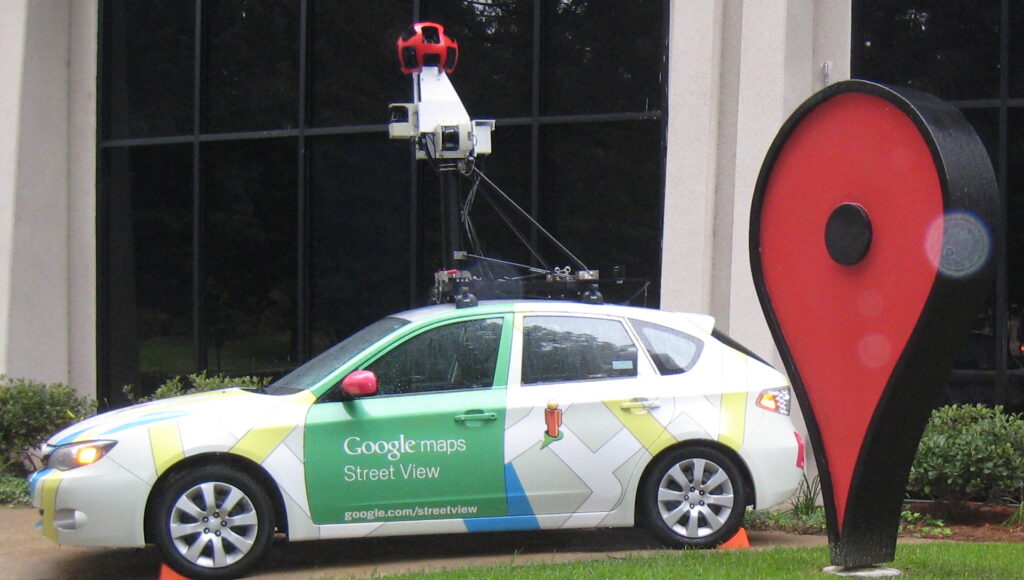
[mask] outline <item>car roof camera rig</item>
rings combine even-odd
[[[603,303],[599,271],[589,268],[478,168],[477,159],[492,152],[491,134],[495,127],[495,120],[472,120],[448,76],[454,72],[459,56],[459,45],[439,23],[421,22],[412,25],[397,39],[397,51],[401,72],[412,77],[413,102],[389,104],[389,138],[413,141],[417,159],[429,161],[439,176],[442,196],[441,218],[442,268],[435,272],[431,297],[433,303],[453,302],[459,307],[475,305],[478,298],[542,298],[571,299],[594,303]],[[531,255],[534,264],[522,264],[484,255],[470,212],[477,198],[485,199]],[[542,236],[571,262],[572,266],[551,266],[541,255],[534,240]],[[615,266],[614,284],[621,287],[627,282],[641,285],[625,302],[646,298],[649,281],[625,278],[623,266]],[[530,228],[529,234],[515,224],[513,215]],[[470,181],[468,191],[463,195],[461,185],[463,179]]]

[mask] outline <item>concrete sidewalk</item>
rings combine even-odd
[[[553,562],[614,557],[665,549],[656,541],[639,529],[579,530],[419,536],[287,543],[280,540],[252,578],[298,580],[314,578],[357,578],[501,563]],[[90,548],[58,546],[41,535],[35,527],[39,517],[34,509],[1,507],[0,512],[0,576],[22,580],[72,579],[77,580],[151,580],[158,577],[160,565],[159,553],[153,546],[141,549]],[[748,532],[752,548],[780,546],[790,547],[826,545],[825,536],[800,536],[774,532]]]

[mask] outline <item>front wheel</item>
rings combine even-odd
[[[233,578],[243,575],[260,561],[270,549],[275,528],[273,506],[264,488],[248,474],[220,465],[206,465],[187,469],[174,476],[158,490],[151,524],[155,541],[166,563],[182,575],[199,580]]]
[[[732,537],[742,524],[746,503],[746,497],[740,470],[732,458],[717,450],[700,446],[688,446],[669,451],[657,459],[651,468],[640,491],[642,495],[638,506],[647,527],[663,542],[674,547],[708,548],[716,546]]]

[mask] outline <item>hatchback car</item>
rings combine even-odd
[[[413,534],[646,525],[662,541],[676,547],[710,547],[730,538],[741,524],[746,507],[767,508],[791,496],[803,471],[803,446],[789,416],[790,387],[784,376],[761,361],[714,338],[712,317],[622,306],[525,301],[484,303],[463,309],[444,304],[407,311],[374,323],[259,392],[231,389],[147,403],[102,414],[72,426],[52,437],[45,446],[46,468],[31,477],[33,502],[42,512],[41,532],[61,545],[138,546],[156,542],[165,561],[184,576],[219,579],[244,574],[265,555],[277,531],[294,540]]]

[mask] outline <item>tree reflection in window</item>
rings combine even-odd
[[[378,381],[378,393],[383,394],[400,394],[474,388],[484,388],[492,386],[500,341],[502,325],[502,318],[491,318],[459,322],[431,329],[404,342],[369,365],[367,369],[374,372]]]
[[[522,384],[593,380],[636,376],[637,350],[620,321],[593,318],[552,316],[548,317],[537,316],[525,318],[522,378]]]

